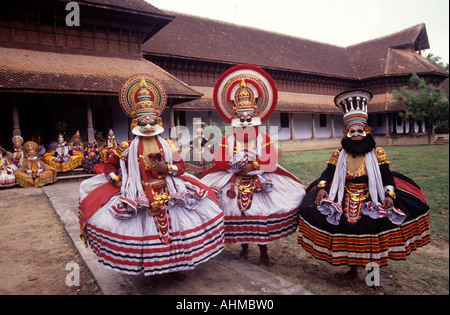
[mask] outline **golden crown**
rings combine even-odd
[[[255,116],[254,112],[258,109],[254,95],[252,90],[248,88],[244,78],[242,78],[240,85],[236,93],[233,110],[234,117],[236,117],[238,113],[246,112]]]
[[[159,112],[155,107],[154,103],[151,99],[152,94],[151,93],[147,84],[147,83],[144,78],[142,78],[139,84],[139,89],[137,94],[138,102],[136,105],[136,118],[138,119],[144,116],[159,116]]]

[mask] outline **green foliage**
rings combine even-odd
[[[443,69],[448,71],[449,69],[449,64],[442,61],[440,60],[443,59],[439,56],[435,56],[434,54],[430,53],[429,52],[426,56],[426,57],[429,61]]]
[[[427,128],[430,135],[434,130],[434,124],[448,122],[449,108],[449,94],[441,88],[426,83],[424,79],[420,78],[417,74],[413,74],[410,80],[411,84],[411,88],[405,86],[397,90],[393,91],[394,98],[398,101],[406,105],[406,110],[399,115],[410,122],[411,120],[424,121],[428,127]]]

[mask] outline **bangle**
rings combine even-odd
[[[111,182],[116,182],[120,181],[120,176],[119,176],[113,172],[108,175],[108,176]]]
[[[388,191],[390,190],[386,191],[385,195],[386,197],[390,197],[394,199],[396,199],[396,194],[392,191]]]
[[[256,161],[254,161],[252,162],[253,170],[259,170],[260,168],[259,163]]]
[[[168,164],[167,163],[168,174],[171,175],[172,175],[173,171],[172,165]]]
[[[385,196],[388,197],[392,197],[390,198],[396,199],[396,194],[394,192],[394,186],[390,185],[388,185],[384,187],[385,189]]]

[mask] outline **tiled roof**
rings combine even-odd
[[[341,109],[336,106],[334,102],[334,96],[318,94],[299,93],[278,91],[278,100],[276,110],[278,112],[284,112],[306,114],[306,113],[331,114],[342,114]],[[193,111],[215,111],[213,96],[213,87],[191,86],[194,89],[200,92],[204,95],[201,99],[194,100],[182,103],[174,106],[174,110]],[[369,104],[369,113],[394,112],[404,110],[404,106],[396,102],[391,94],[375,94]]]
[[[164,70],[139,56],[134,58],[125,58],[117,56],[92,55],[50,51],[9,47],[0,47],[0,90],[31,92],[69,93],[90,94],[117,95],[123,82],[132,75],[139,73],[147,73],[157,78],[165,88],[169,97],[181,99],[190,99],[199,98],[202,94],[194,90]]]
[[[427,73],[431,72],[445,75],[449,75],[444,71],[413,51],[421,50],[429,48],[425,24],[420,24],[400,32],[345,48],[290,36],[203,18],[179,14],[175,14],[175,19],[149,40],[143,44],[142,53],[161,56],[169,56],[202,60],[223,62],[232,64],[247,63],[254,64],[264,68],[285,70],[316,74],[341,78],[360,79],[393,74]]]
[[[167,12],[161,10],[155,7],[149,3],[143,0],[78,0],[77,3],[82,4],[90,5],[100,7],[104,7],[110,10],[113,9],[120,11],[128,12],[132,13],[148,15],[162,15],[167,16]],[[65,2],[74,2],[71,0],[58,0]]]
[[[358,78],[366,78],[387,75],[393,75],[417,73],[427,73],[431,72],[446,75],[445,71],[433,64],[424,57],[414,52],[429,48],[428,38],[426,32],[425,24],[419,24],[397,33],[365,42],[350,46],[346,48],[348,57],[355,71]]]
[[[158,55],[177,56],[203,60],[218,61],[234,64],[247,63],[267,68],[291,70],[317,74],[323,74],[347,78],[353,78],[355,74],[347,58],[345,48],[330,45],[290,36],[203,18],[179,14],[175,14],[176,18],[149,40],[143,44],[142,52]]]

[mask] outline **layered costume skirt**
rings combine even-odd
[[[392,172],[396,187],[396,198],[394,202],[396,208],[402,212],[402,224],[394,224],[387,216],[375,218],[362,213],[356,223],[349,223],[345,217],[346,213],[342,214],[338,223],[334,220],[334,224],[330,223],[330,217],[321,213],[315,203],[318,190],[316,186],[318,181],[312,183],[307,189],[307,194],[300,208],[300,213],[298,243],[315,257],[326,261],[334,265],[359,265],[364,266],[371,262],[376,262],[379,266],[387,265],[389,259],[402,260],[415,249],[430,242],[430,234],[429,207],[426,200],[419,187],[413,180],[397,172]],[[346,205],[345,197],[342,206],[345,213]],[[370,197],[365,201],[370,202]]]
[[[295,232],[298,224],[298,209],[305,194],[305,188],[296,177],[280,166],[278,166],[276,171],[250,176],[244,179],[225,170],[213,171],[201,178],[204,183],[214,188],[218,192],[221,206],[225,214],[225,242],[230,244],[237,243],[254,243],[263,245],[288,236]]]
[[[64,151],[62,152],[61,148],[57,148],[56,150],[51,152],[45,153],[42,160],[45,163],[55,170],[59,172],[66,172],[71,170],[81,165],[82,165],[84,157],[82,152],[73,150],[75,151],[70,150],[72,153],[67,153],[69,152],[67,148],[63,148]]]
[[[13,164],[9,165],[1,165],[0,168],[0,187],[11,187],[15,185],[16,183],[15,174],[17,170],[17,167]]]
[[[159,216],[152,216],[143,208],[139,208],[135,211],[130,211],[130,207],[124,202],[120,190],[106,180],[105,175],[99,174],[81,183],[80,188],[80,218],[81,235],[98,256],[98,260],[106,267],[131,275],[144,274],[151,275],[189,270],[215,256],[223,249],[223,213],[216,202],[207,194],[206,189],[197,179],[189,175],[182,175],[183,179],[179,178],[173,178],[173,183],[178,193],[174,193],[173,187],[169,188],[173,197]]]

